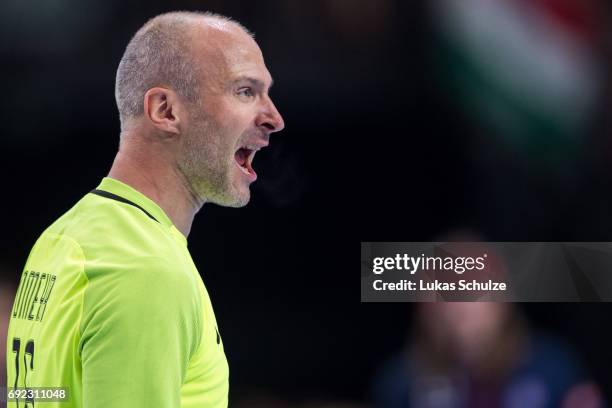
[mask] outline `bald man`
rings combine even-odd
[[[206,202],[235,207],[244,206],[250,200],[249,186],[257,177],[252,164],[256,152],[268,145],[271,133],[281,130],[285,125],[268,94],[272,81],[257,43],[243,26],[225,17],[208,13],[176,12],[160,15],[146,23],[129,42],[117,70],[116,97],[121,123],[120,146],[108,177],[40,235],[25,265],[11,315],[7,348],[8,385],[17,391],[9,401],[8,407],[25,407],[52,398],[62,407],[168,407],[227,407],[229,371],[219,328],[207,291],[189,253],[186,241],[195,215]]]

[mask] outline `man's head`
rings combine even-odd
[[[228,206],[244,206],[250,199],[249,185],[257,177],[251,166],[255,151],[268,144],[270,134],[283,128],[283,120],[268,95],[272,80],[264,62],[262,54],[251,34],[239,24],[225,17],[208,13],[175,12],[157,16],[145,24],[130,41],[118,68],[115,93],[122,126],[122,138],[145,137],[147,143],[163,150],[170,165],[184,178],[191,192],[198,199]]]

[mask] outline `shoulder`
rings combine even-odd
[[[115,293],[120,293],[123,289],[128,290],[142,288],[150,292],[176,292],[192,296],[195,292],[197,285],[191,272],[189,259],[163,227],[132,206],[119,203],[89,193],[44,231],[37,241],[28,259],[47,268],[52,266],[57,270],[73,266],[81,272],[94,289],[111,290]]]
[[[43,234],[61,236],[71,240],[79,246],[88,260],[112,260],[118,263],[133,258],[146,258],[155,255],[160,258],[174,259],[182,255],[175,250],[171,237],[164,231],[164,227],[137,208],[132,206],[92,194],[87,194],[70,209],[52,224]]]

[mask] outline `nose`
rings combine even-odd
[[[268,133],[277,132],[283,130],[285,126],[284,121],[271,99],[266,95],[264,104],[265,104],[262,110],[262,114],[259,115],[257,119],[257,126],[266,128]]]

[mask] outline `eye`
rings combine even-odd
[[[252,88],[248,87],[242,87],[244,88],[240,88],[237,93],[240,97],[247,98],[252,98],[254,95]]]

